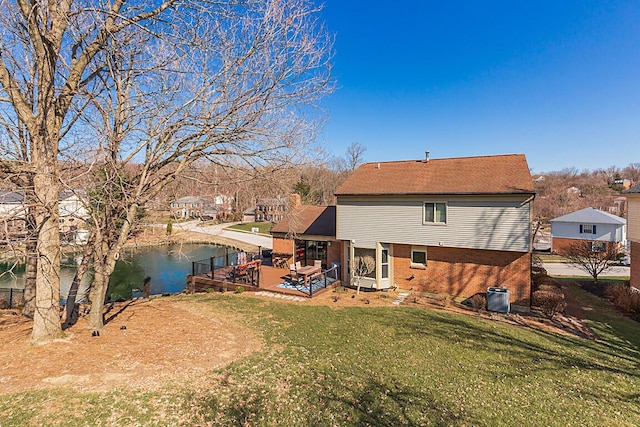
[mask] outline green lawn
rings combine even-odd
[[[640,344],[639,325],[616,314],[606,303],[576,288],[576,298],[593,308],[589,322],[602,339],[595,342],[502,324],[473,317],[406,307],[333,309],[325,306],[311,307],[230,295],[211,294],[179,296],[222,316],[232,313],[264,338],[263,350],[212,373],[210,386],[203,389],[180,383],[153,393],[119,390],[102,393],[80,393],[63,389],[20,393],[0,398],[0,423],[1,427],[30,425],[133,425],[302,426],[640,426]]]
[[[268,221],[263,222],[257,222],[238,224],[227,227],[233,230],[237,230],[251,232],[254,227],[259,229],[258,233],[263,234],[269,234],[270,231],[274,224]]]

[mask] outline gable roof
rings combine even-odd
[[[557,218],[551,220],[551,222],[564,222],[575,223],[598,224],[625,225],[626,221],[625,219],[590,207],[588,207]]]
[[[298,208],[288,214],[284,219],[273,226],[270,233],[275,234],[281,233],[285,234],[292,233],[302,235],[311,235],[336,237],[336,206],[307,206],[305,205]]]
[[[359,167],[336,191],[336,196],[353,195],[421,195],[430,194],[434,195],[469,194],[536,194],[526,159],[523,154],[506,155],[421,160],[367,163]]]
[[[623,192],[622,194],[640,194],[640,184],[638,184]]]

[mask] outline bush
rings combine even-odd
[[[245,289],[241,286],[236,286],[235,291],[233,291],[237,294],[239,294],[243,292],[244,290]]]
[[[559,312],[565,309],[566,305],[564,294],[560,291],[548,289],[542,289],[534,292],[532,296],[532,304],[540,309],[545,316],[552,318]]]
[[[478,294],[473,295],[469,300],[469,305],[474,308],[479,309],[486,309],[486,296],[487,295],[478,293]]]
[[[606,298],[610,300],[616,307],[625,312],[629,313],[640,314],[640,293],[634,292],[628,284],[610,284],[606,287],[605,294]]]

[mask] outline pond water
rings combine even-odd
[[[228,249],[224,246],[209,244],[176,244],[164,246],[129,249],[124,250],[111,277],[107,299],[112,300],[128,299],[141,294],[136,289],[142,290],[143,281],[146,276],[151,277],[151,294],[174,293],[183,291],[186,286],[186,276],[191,273],[192,261],[204,260],[214,256],[223,256]],[[4,272],[0,278],[0,288],[24,288],[24,278],[25,268],[24,264],[16,264],[14,267],[12,262],[3,261],[0,265],[0,272]],[[65,300],[77,266],[81,258],[77,255],[63,255],[61,262],[61,300]],[[90,276],[85,278],[79,294],[86,290],[91,280]]]

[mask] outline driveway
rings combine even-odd
[[[237,223],[228,223],[211,225],[207,225],[198,220],[191,221],[173,224],[173,227],[184,230],[219,236],[243,242],[257,246],[259,246],[264,249],[272,249],[273,245],[271,236],[267,236],[245,232],[228,230],[225,228]]]
[[[589,278],[590,276],[583,270],[573,265],[565,263],[544,263],[543,265],[550,276],[576,276],[578,277],[583,276]],[[599,277],[630,277],[630,267],[626,266],[614,266],[599,275]]]

